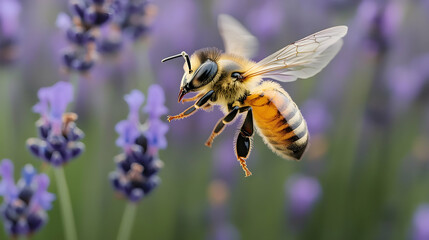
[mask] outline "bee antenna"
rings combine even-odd
[[[183,56],[187,63],[189,71],[189,74],[193,73],[192,72],[191,64],[189,56],[185,51],[182,51],[181,54]]]
[[[182,56],[182,54],[179,54],[175,55],[162,59],[161,62],[165,62],[171,60]]]
[[[188,54],[184,51],[183,51],[179,54],[175,55],[162,59],[161,62],[165,62],[182,56],[185,60],[188,66],[189,72],[190,73],[192,73],[192,71],[190,59]]]

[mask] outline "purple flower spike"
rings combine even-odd
[[[148,113],[150,119],[158,118],[163,115],[167,113],[168,109],[166,108],[164,104],[165,102],[165,98],[163,89],[158,85],[153,85],[149,87],[148,93],[148,97],[146,106],[144,108],[144,112]]]
[[[149,126],[145,134],[148,140],[148,144],[153,147],[157,149],[165,149],[167,146],[167,141],[165,137],[165,135],[168,131],[169,128],[167,124],[158,119],[154,119],[149,122]]]
[[[21,174],[22,180],[25,180],[21,183],[25,186],[29,186],[32,182],[34,177],[37,173],[36,169],[30,164],[26,164],[22,170]]]
[[[57,83],[50,88],[49,101],[51,109],[50,108],[51,112],[50,112],[52,120],[61,123],[63,114],[64,114],[68,104],[73,100],[73,87],[71,83],[62,81]]]
[[[305,218],[311,211],[314,205],[319,198],[322,192],[321,187],[317,179],[310,177],[299,175],[295,175],[290,177],[286,184],[287,196],[289,201],[289,205],[292,216],[299,218]]]
[[[13,163],[9,160],[3,160],[0,164],[0,171],[2,178],[0,186],[13,186],[15,193],[11,195],[8,191],[0,191],[0,196],[3,196],[4,201],[0,209],[0,214],[3,219],[5,228],[12,237],[24,236],[35,233],[37,231],[47,222],[46,210],[50,209],[52,201],[55,199],[55,196],[47,191],[49,184],[49,178],[44,174],[37,175],[37,173],[33,166],[27,164],[22,171],[22,178],[18,180],[17,187],[15,186],[13,176]]]
[[[41,115],[41,119],[36,124],[39,134],[39,138],[32,138],[27,140],[27,146],[31,153],[37,157],[55,166],[61,166],[80,155],[84,149],[83,143],[79,142],[84,136],[83,132],[76,126],[77,115],[73,113],[66,113],[67,106],[73,99],[73,88],[71,84],[67,82],[59,82],[50,87],[40,89],[38,93],[39,101],[32,109]]]
[[[139,112],[144,100],[144,96],[139,90],[133,90],[130,94],[126,95],[124,99],[129,104],[130,112],[127,119],[120,121],[115,127],[116,132],[120,135],[116,142],[117,146],[122,147],[124,152],[114,157],[117,164],[117,169],[109,175],[110,180],[115,190],[130,201],[137,202],[143,198],[159,185],[160,181],[157,174],[162,166],[162,161],[157,158],[157,152],[159,148],[166,147],[167,142],[164,136],[168,129],[165,123],[156,118],[149,117],[148,121],[145,125],[148,127],[143,128],[139,120]],[[163,105],[163,93],[161,88],[151,86],[147,106],[157,106],[166,109]],[[162,96],[161,101],[154,98]]]
[[[40,175],[36,176],[35,181],[37,184],[37,188],[34,194],[33,199],[33,204],[38,205],[39,205],[44,209],[49,211],[52,207],[52,203],[55,199],[55,195],[51,193],[47,192],[48,186],[49,188],[50,181],[49,177],[45,174],[38,174]]]
[[[164,105],[165,101],[164,90],[158,85],[153,85],[149,87],[148,94],[148,98],[147,103],[144,110],[149,116],[149,120],[148,127],[147,131],[145,135],[148,139],[149,145],[158,149],[163,149],[167,147],[167,143],[165,135],[168,130],[168,125],[158,119],[163,115],[166,114],[168,110]]]
[[[130,111],[127,120],[123,120],[116,124],[115,129],[119,136],[116,141],[116,145],[125,149],[129,149],[134,143],[135,145],[135,141],[141,134],[139,128],[140,124],[139,119],[139,110],[144,101],[144,95],[138,90],[132,90],[130,94],[125,95],[124,99],[129,106]]]
[[[6,200],[10,200],[15,198],[17,194],[17,189],[14,182],[13,175],[14,167],[12,162],[8,159],[4,159],[0,164],[0,176],[2,177],[2,181],[0,183],[0,196],[4,196]]]
[[[50,89],[48,88],[41,88],[40,90],[39,88],[38,94],[39,102],[35,105],[33,107],[33,112],[38,113],[40,114],[43,119],[44,119],[48,118],[49,108],[48,102],[49,100]]]
[[[130,94],[126,95],[125,96],[124,98],[128,105],[130,110],[128,118],[131,121],[137,123],[139,122],[139,110],[144,101],[144,96],[142,92],[138,90],[132,90]]]
[[[128,120],[123,120],[116,124],[115,128],[116,132],[120,135],[116,141],[116,145],[120,147],[127,148],[134,144],[136,139],[140,136],[139,127],[138,122],[137,124]]]

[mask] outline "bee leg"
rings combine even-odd
[[[235,107],[233,107],[231,111],[223,118],[220,120],[219,120],[205,144],[206,146],[211,147],[212,145],[212,143],[215,137],[221,133],[226,125],[231,122],[236,118],[237,114],[237,113],[241,113],[249,110],[251,108],[247,106],[246,107],[242,107],[238,108],[237,106]]]
[[[196,95],[193,97],[184,99],[183,98],[181,102],[183,103],[192,101],[196,101],[196,100],[204,95],[204,94],[201,93]]]
[[[232,109],[228,114],[221,119],[219,120],[205,144],[206,146],[211,147],[213,141],[216,136],[220,134],[223,130],[226,124],[227,124],[233,121],[236,117],[238,113],[240,108],[237,106],[236,106],[232,108]]]
[[[192,106],[187,109],[181,113],[177,115],[173,116],[168,116],[168,118],[167,118],[169,122],[172,120],[176,119],[180,119],[188,117],[194,113],[195,113],[195,111],[204,106],[209,101],[215,91],[211,90],[205,94]]]
[[[208,103],[208,104],[205,105],[201,108],[206,111],[211,111],[211,109],[213,106],[212,105]]]
[[[248,157],[250,153],[251,149],[251,145],[253,133],[253,115],[252,110],[253,109],[249,108],[245,119],[239,133],[238,134],[236,142],[236,147],[235,149],[237,158],[245,173],[246,178],[252,174],[247,167],[246,160]]]

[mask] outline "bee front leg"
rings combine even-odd
[[[234,120],[239,112],[241,112],[240,113],[248,110],[250,108],[248,107],[244,107],[238,108],[240,107],[236,106],[232,108],[232,109],[228,114],[221,119],[219,120],[205,144],[206,146],[211,147],[213,142],[214,138],[222,132],[225,126],[226,125]]]
[[[182,102],[183,103],[188,102],[195,101],[204,95],[205,94],[199,93],[201,94],[198,94],[190,98],[182,99],[181,103]]]
[[[210,99],[214,93],[214,92],[215,91],[211,90],[205,94],[192,106],[187,109],[181,113],[177,115],[173,116],[168,116],[168,118],[167,118],[169,122],[172,120],[176,119],[180,119],[188,117],[193,114],[195,113],[195,111],[207,104]]]
[[[251,149],[251,145],[253,133],[253,115],[252,110],[253,109],[249,108],[245,119],[239,133],[238,134],[236,142],[236,146],[235,148],[237,159],[242,167],[245,173],[246,178],[247,177],[251,175],[253,175],[252,174],[247,167],[246,160],[248,157],[250,153]]]

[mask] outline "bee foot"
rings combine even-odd
[[[205,144],[207,147],[211,147],[214,139],[214,137],[215,136],[211,135],[208,140],[207,140]]]
[[[252,175],[252,174],[248,168],[247,167],[246,160],[243,158],[239,157],[238,159],[242,168],[245,173],[245,177],[248,177]]]
[[[170,123],[172,120],[184,118],[182,117],[184,116],[178,115],[174,116],[168,116],[167,119]]]

